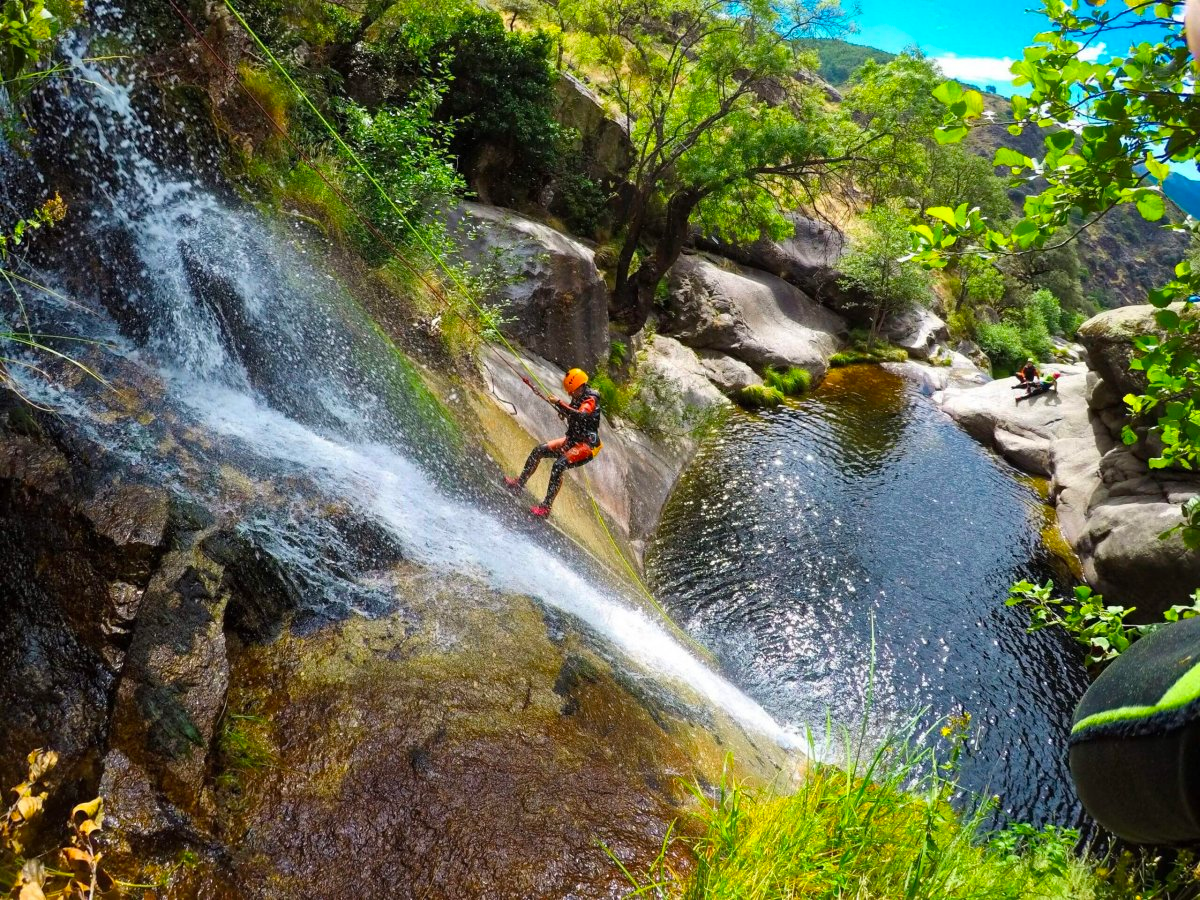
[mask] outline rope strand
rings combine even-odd
[[[246,86],[228,63],[216,50],[174,0],[167,0],[177,15],[218,64],[251,100],[271,126],[297,155],[377,240],[443,304],[445,310],[457,316],[470,331],[486,344],[487,339],[476,325],[454,306],[452,299],[407,258],[398,246],[382,232],[324,172]],[[230,0],[224,0],[224,4],[252,40],[316,117],[341,150],[363,174],[396,215],[401,223],[414,235],[430,257],[446,275],[468,303],[482,316],[485,312],[468,287],[409,220],[368,168],[346,142],[236,8]],[[586,472],[581,472],[585,483],[584,493],[603,532],[630,579],[672,630],[699,655],[711,660],[711,653],[676,623],[650,590],[624,553],[611,531],[595,498],[592,482]],[[497,330],[494,334],[525,371],[523,375],[503,354],[498,354],[500,361],[523,381],[540,398],[548,401],[550,392],[527,362],[502,333]]]

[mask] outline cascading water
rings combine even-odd
[[[571,615],[624,654],[631,671],[685,684],[747,726],[787,744],[793,739],[753,702],[695,658],[633,604],[544,540],[502,520],[500,504],[472,483],[471,468],[459,464],[454,428],[420,386],[419,379],[376,332],[333,277],[305,258],[305,246],[243,205],[221,198],[182,165],[167,161],[179,154],[174,130],[157,130],[139,106],[138,73],[87,61],[83,43],[73,49],[74,88],[51,99],[60,129],[39,150],[74,171],[70,203],[78,215],[56,234],[57,245],[101,248],[102,272],[81,277],[64,253],[42,263],[36,277],[108,316],[84,315],[31,292],[26,303],[40,302],[42,330],[64,329],[114,343],[114,355],[91,354],[102,372],[117,358],[165,384],[164,416],[220,439],[192,449],[187,462],[155,451],[161,437],[153,423],[105,418],[89,407],[84,395],[103,391],[59,392],[30,375],[21,382],[31,394],[48,401],[108,446],[179,491],[207,491],[212,502],[229,505],[216,474],[227,462],[263,478],[350,503],[382,527],[402,557],[440,571],[467,574],[501,591],[525,594]],[[387,607],[389,597],[367,584],[369,573],[329,541],[337,538],[302,505],[292,501],[246,525],[276,535],[266,542],[307,586],[308,601],[319,614],[370,613]],[[119,5],[93,7],[93,18],[128,44]],[[31,181],[28,163],[9,157],[8,174]],[[51,191],[59,184],[37,173]]]

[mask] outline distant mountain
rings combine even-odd
[[[1167,178],[1164,184],[1164,191],[1170,199],[1186,213],[1195,218],[1200,219],[1200,181],[1195,180],[1178,173],[1173,172]]]
[[[851,75],[868,60],[886,63],[896,58],[896,54],[836,39],[802,39],[797,42],[803,49],[817,51],[820,61],[819,75],[826,81],[837,88],[845,87],[849,82]]]

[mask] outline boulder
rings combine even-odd
[[[481,264],[498,262],[511,281],[501,289],[502,314],[512,320],[503,326],[504,332],[538,354],[564,368],[578,366],[590,369],[609,355],[608,290],[594,262],[593,251],[581,243],[549,227],[501,208],[466,202],[450,213],[451,229],[467,260]]]
[[[1070,341],[1058,336],[1051,336],[1052,353],[1058,361],[1073,363],[1082,362],[1086,354],[1086,349],[1080,344]]]
[[[695,242],[698,247],[777,276],[798,287],[816,301],[839,312],[849,309],[857,298],[855,292],[840,286],[837,265],[849,248],[846,234],[830,223],[793,213],[788,216],[793,228],[793,236],[777,241],[762,237],[752,243],[741,244],[725,241],[719,236],[695,235]]]
[[[566,72],[561,72],[555,87],[556,104],[555,117],[560,124],[578,132],[577,146],[589,177],[613,181],[621,181],[633,162],[634,150],[627,125],[610,116],[601,98],[577,78]]]
[[[699,350],[696,354],[709,380],[724,394],[730,396],[737,393],[746,387],[762,383],[761,379],[749,365],[720,352],[708,350]]]
[[[147,586],[111,713],[108,760],[113,763],[101,785],[138,801],[135,807],[111,802],[110,811],[126,828],[145,821],[149,830],[160,829],[165,809],[175,809],[204,822],[213,812],[205,785],[209,750],[225,703],[229,668],[224,630],[224,612],[229,596],[223,589],[223,569],[194,548],[168,553]],[[128,778],[135,774],[140,787],[116,790],[118,773]]]
[[[1064,367],[1058,393],[1046,394],[1015,404],[1011,378],[974,388],[950,388],[941,395],[942,408],[974,437],[1026,472],[1051,478],[1051,492],[1062,534],[1079,556],[1086,581],[1113,603],[1137,607],[1139,621],[1154,620],[1162,610],[1185,599],[1200,583],[1200,555],[1186,550],[1180,539],[1160,540],[1158,535],[1180,521],[1179,505],[1200,490],[1200,483],[1180,473],[1152,472],[1134,451],[1113,438],[1113,425],[1091,406],[1104,400],[1104,379],[1078,364]]]
[[[664,401],[665,409],[674,418],[685,421],[695,416],[696,412],[729,405],[728,399],[709,378],[707,369],[694,350],[667,336],[657,334],[648,344],[639,365],[639,373],[642,380],[651,379],[656,382],[658,396]]]
[[[949,333],[945,322],[928,308],[920,306],[916,306],[889,319],[882,328],[882,334],[890,343],[907,351],[909,355],[918,359],[927,360],[937,355],[939,347],[945,344],[949,339]]]
[[[815,302],[793,285],[767,273],[734,266],[724,267],[703,256],[684,255],[672,268],[670,276],[670,308],[661,321],[663,329],[693,348],[719,351],[733,356],[760,370],[768,366],[800,366],[820,378],[826,371],[829,357],[840,348],[846,322]]]
[[[1107,310],[1089,319],[1078,328],[1077,338],[1086,349],[1091,367],[1109,384],[1120,398],[1129,393],[1143,393],[1145,386],[1144,378],[1140,373],[1129,371],[1129,363],[1133,356],[1133,339],[1143,335],[1161,333],[1154,319],[1155,307],[1148,305],[1136,305]],[[1180,313],[1186,308],[1186,304],[1174,304],[1171,308]]]

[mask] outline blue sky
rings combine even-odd
[[[1007,70],[1012,60],[1020,56],[1035,34],[1046,29],[1047,20],[1040,11],[1040,0],[992,0],[988,2],[955,0],[857,0],[861,13],[854,17],[859,30],[846,39],[896,53],[914,44],[938,61],[946,75],[982,86],[994,86],[1003,94],[1013,93]],[[1126,45],[1107,49],[1119,56],[1128,46],[1130,32],[1122,32],[1120,39]],[[853,1],[843,0],[843,6],[851,6]],[[1124,9],[1124,3],[1118,3],[1115,9]]]

